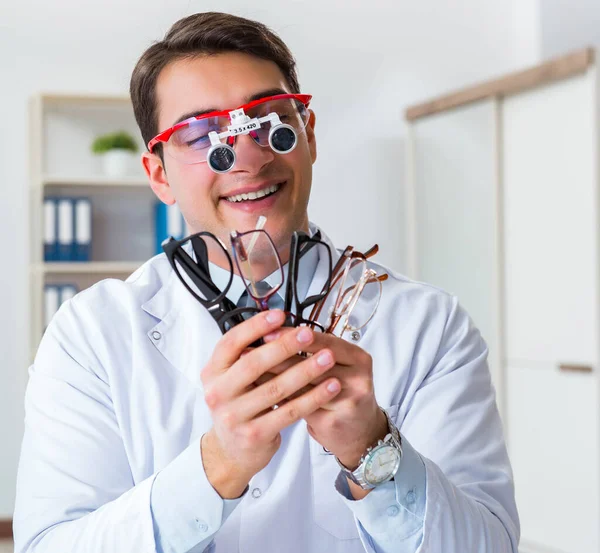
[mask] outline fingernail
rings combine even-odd
[[[282,314],[282,311],[278,310],[270,310],[267,315],[266,318],[267,322],[274,324],[280,322]]]
[[[340,388],[340,385],[338,381],[331,381],[327,386],[327,390],[332,393],[338,392]]]
[[[301,330],[300,330],[297,335],[297,341],[301,343],[306,343],[310,341],[312,337],[312,332],[305,328]]]
[[[330,352],[327,351],[320,354],[317,359],[317,364],[322,367],[330,365],[333,361],[333,358]]]

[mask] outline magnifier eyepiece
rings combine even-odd
[[[283,123],[272,128],[269,134],[269,144],[273,150],[279,153],[287,153],[292,151],[297,145],[297,136],[295,130],[289,125]]]
[[[236,157],[233,148],[226,144],[218,144],[211,147],[207,155],[207,161],[212,170],[218,173],[225,173],[231,170],[235,162]]]

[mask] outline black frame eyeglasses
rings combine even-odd
[[[206,308],[217,323],[223,334],[241,322],[261,311],[258,307],[238,307],[230,300],[226,296],[231,286],[234,272],[231,257],[222,242],[210,232],[204,231],[189,236],[179,241],[171,237],[162,242],[162,247],[176,275],[191,295]],[[210,276],[207,240],[227,261],[229,272],[229,279],[224,289],[219,289]],[[195,259],[190,256],[186,250],[187,244],[191,244]],[[202,293],[203,298],[196,290]]]
[[[310,326],[315,330],[325,332],[325,328],[314,320],[305,318],[303,313],[306,309],[319,303],[325,298],[331,285],[332,271],[332,256],[330,247],[321,238],[320,230],[316,232],[312,237],[302,231],[295,231],[292,236],[290,247],[288,279],[285,293],[284,310],[288,316],[288,324],[296,327],[303,324]],[[319,257],[325,252],[327,267],[327,278],[320,293],[301,299],[297,287],[301,257],[314,247],[319,247]],[[292,300],[294,309],[292,314]]]
[[[267,232],[261,229],[256,229],[244,233],[232,232],[231,236],[233,259],[250,297],[257,303],[256,307],[238,307],[226,297],[233,280],[234,270],[232,258],[224,244],[214,235],[207,231],[196,233],[180,240],[170,237],[162,243],[162,248],[178,278],[192,296],[207,309],[218,325],[223,334],[250,317],[268,308],[268,301],[283,285],[283,270],[281,261],[275,246]],[[331,283],[332,265],[331,249],[322,239],[318,230],[313,237],[298,230],[292,236],[288,276],[285,293],[284,310],[287,315],[286,326],[309,325],[317,330],[324,331],[323,326],[303,317],[305,310],[321,301],[326,295]],[[320,252],[326,252],[328,268],[327,280],[321,293],[300,300],[297,287],[300,258],[317,245],[321,248]],[[252,249],[258,239],[262,242],[259,249],[270,248],[275,266],[275,272],[279,271],[281,275],[281,283],[272,287],[267,293],[261,293],[256,286],[257,279],[253,278],[251,261]],[[211,278],[209,266],[209,250],[215,255],[227,260],[229,279],[225,287],[221,290]],[[195,259],[188,252],[191,246]],[[294,302],[295,314],[290,311]]]

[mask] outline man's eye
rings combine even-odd
[[[185,142],[185,143],[187,147],[198,146],[204,146],[209,140],[208,135],[204,135],[195,138],[191,140]]]

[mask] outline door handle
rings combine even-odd
[[[573,364],[566,363],[562,363],[558,366],[560,370],[566,372],[576,372],[589,373],[593,372],[593,368],[591,365]]]

